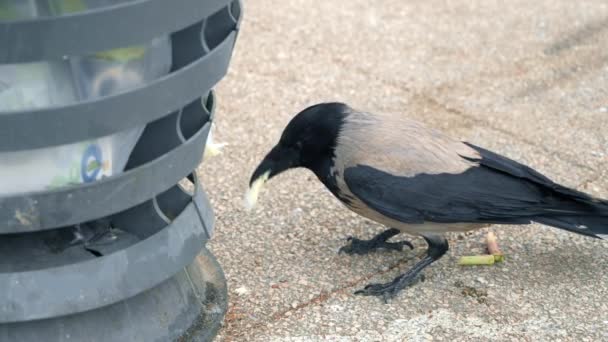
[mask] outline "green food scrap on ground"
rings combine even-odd
[[[459,259],[458,264],[461,265],[493,265],[496,261],[494,256],[492,255],[476,255],[474,256],[463,256]]]
[[[495,260],[495,262],[504,262],[504,255],[500,254],[494,254],[493,256]]]
[[[461,265],[492,265],[497,262],[503,262],[505,259],[503,254],[500,250],[498,246],[497,239],[496,235],[492,232],[488,232],[486,240],[488,254],[472,256],[464,256],[459,259],[458,264]]]

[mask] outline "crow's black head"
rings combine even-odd
[[[345,118],[350,108],[344,104],[340,103],[322,103],[306,108],[295,116],[285,128],[278,144],[277,148],[284,150],[285,153],[298,156],[296,166],[311,168],[321,159],[332,155],[335,147],[337,138]]]
[[[250,187],[258,180],[264,179],[263,182],[282,172],[292,168],[305,167],[314,171],[319,165],[333,156],[334,150],[339,133],[346,117],[351,110],[345,103],[321,103],[309,107],[298,113],[285,128],[279,141],[265,157],[254,172],[250,180]]]

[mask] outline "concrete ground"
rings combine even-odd
[[[210,246],[226,271],[230,289],[230,307],[219,341],[506,341],[608,341],[608,241],[597,241],[539,225],[492,227],[507,258],[503,264],[465,268],[456,264],[459,256],[483,252],[485,231],[450,236],[452,247],[448,255],[425,271],[426,281],[408,289],[386,306],[378,298],[353,296],[353,292],[371,282],[386,282],[412,265],[425,249],[424,241],[415,238],[413,251],[379,253],[367,256],[337,255],[347,236],[370,237],[383,228],[348,211],[307,171],[297,170],[281,175],[266,186],[254,213],[242,210],[242,199],[251,172],[296,112],[318,101],[339,100],[368,111],[391,111],[415,118],[457,137],[525,162],[557,181],[608,199],[608,3],[604,0],[473,1],[427,0],[334,1],[314,0],[245,0],[245,17],[229,75],[217,89],[218,101],[216,141],[229,143],[223,155],[206,161],[199,169],[217,213],[217,232]]]

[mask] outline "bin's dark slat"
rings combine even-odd
[[[59,59],[65,56],[83,55],[119,47],[124,47],[149,41],[156,37],[172,33],[205,19],[230,4],[230,0],[138,0],[112,6],[99,8],[68,15],[4,22],[0,22],[0,63],[7,64]]]
[[[192,262],[203,247],[207,239],[204,226],[211,224],[208,217],[199,217],[195,203],[198,197],[194,198],[174,221],[155,234],[125,249],[94,259],[58,267],[22,272],[0,273],[0,292],[7,295],[0,297],[0,323],[20,322],[72,314],[109,305],[129,298],[151,288],[172,276]],[[197,195],[206,196],[197,181],[196,188]]]
[[[21,342],[34,342],[113,341],[125,342],[130,341],[212,341],[221,324],[227,309],[227,291],[225,278],[217,259],[204,247],[192,264],[179,272],[172,278],[145,292],[118,303],[87,311],[79,314],[32,321],[7,324],[0,324],[0,340],[4,342],[16,341]]]
[[[212,122],[207,122],[194,136],[180,146],[152,161],[118,175],[92,183],[68,187],[52,191],[23,194],[0,198],[0,234],[9,233],[21,233],[67,226],[100,218],[116,213],[141,203],[167,190],[197,167],[201,160],[210,128]]]
[[[236,33],[232,31],[218,47],[202,58],[181,69],[143,87],[127,92],[73,105],[29,111],[7,112],[0,112],[0,151],[17,151],[61,145],[105,136],[143,125],[167,115],[206,93],[226,74]]]
[[[200,219],[203,223],[206,236],[207,239],[211,239],[213,235],[215,227],[215,217],[213,212],[213,208],[205,192],[206,191],[198,191],[194,193],[194,200],[193,204],[195,205],[197,213]]]

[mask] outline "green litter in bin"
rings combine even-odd
[[[95,54],[95,57],[112,61],[125,62],[136,59],[140,59],[144,56],[146,49],[144,46],[132,46],[134,47],[119,48],[101,52]]]
[[[135,46],[119,48],[95,53],[93,56],[97,58],[124,63],[133,60],[142,58],[146,51],[146,47],[141,45],[135,45]],[[50,2],[53,12],[57,14],[62,14],[78,12],[86,10],[87,6],[83,0],[54,0]]]
[[[81,0],[55,0],[50,2],[50,6],[53,12],[57,14],[73,13],[86,10],[87,8],[86,4]]]
[[[0,20],[6,20],[13,19],[15,16],[15,14],[9,9],[1,7],[0,8]]]
[[[1,4],[0,5],[0,20],[7,20],[16,19],[20,17],[13,7],[12,9],[10,5],[3,3]]]
[[[91,172],[95,170],[100,168],[102,164],[97,161],[92,161],[88,164],[87,168],[87,172]]]

